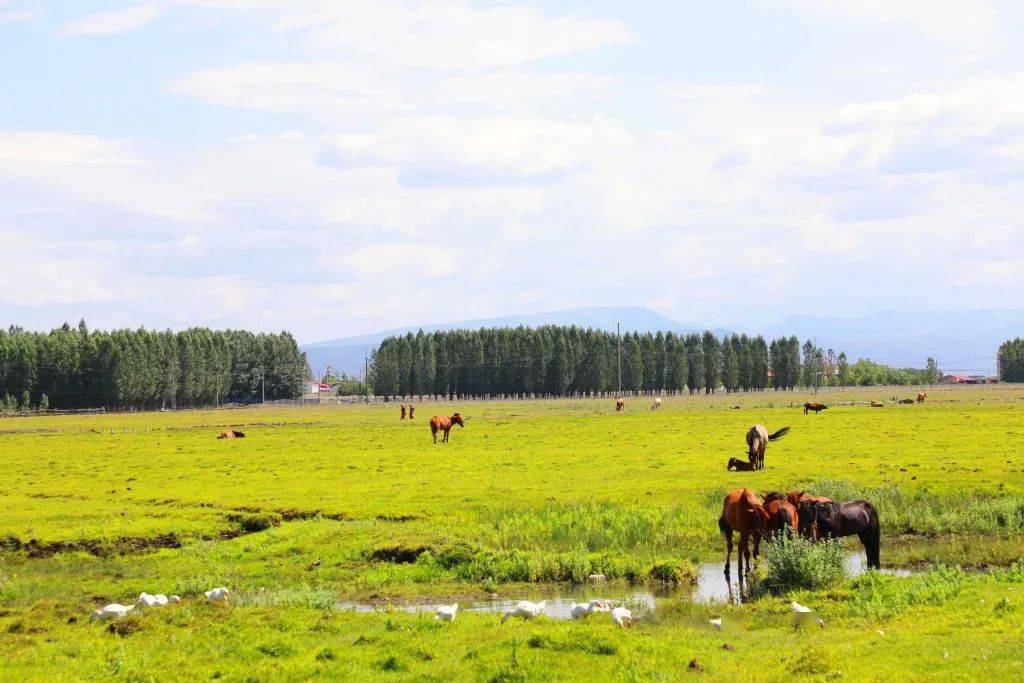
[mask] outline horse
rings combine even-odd
[[[728,462],[727,466],[727,470],[734,471],[752,471],[755,469],[752,463],[733,457],[731,457]]]
[[[726,540],[727,552],[724,571],[727,576],[730,572],[729,562],[733,548],[733,531],[740,534],[737,561],[739,577],[743,578],[743,563],[745,559],[748,573],[750,569],[750,553],[749,542],[752,534],[754,538],[753,554],[756,559],[759,554],[759,545],[768,521],[768,515],[758,497],[747,488],[730,491],[723,500],[723,509],[719,521],[719,528]]]
[[[765,495],[764,502],[764,508],[768,515],[768,521],[765,529],[770,533],[783,534],[791,538],[798,532],[798,512],[796,506],[788,500],[787,494],[772,492]]]
[[[794,491],[786,494],[786,500],[798,511],[798,531],[801,536],[809,539],[813,538],[814,528],[807,515],[800,517],[799,513],[801,505],[805,502],[813,503],[818,502],[833,502],[829,498],[821,496],[814,496],[806,494],[804,491]]]
[[[238,430],[226,430],[218,433],[217,439],[225,439],[244,438],[246,437],[245,433]]]
[[[917,403],[924,403],[924,402],[927,397],[927,392],[922,391],[917,394],[917,398],[916,399]]]
[[[401,411],[401,415],[400,419],[402,420],[406,419],[406,411],[407,409],[405,404],[401,404],[400,407]]]
[[[748,447],[748,453],[751,463],[755,465],[755,469],[763,469],[764,465],[764,456],[767,445],[769,441],[778,439],[782,437],[790,431],[790,427],[784,427],[773,433],[769,434],[766,428],[762,424],[757,424],[750,428],[746,435],[746,440]]]
[[[802,501],[799,510],[801,525],[810,525],[813,529],[815,538],[836,538],[857,535],[864,546],[867,557],[868,568],[880,569],[880,525],[877,511],[870,502],[862,499],[843,503]]]
[[[454,423],[461,427],[465,427],[464,420],[460,413],[456,412],[449,417],[433,416],[430,420],[430,427],[433,437],[434,443],[437,444],[437,432],[443,431],[442,443],[448,443],[449,439],[449,433]]]
[[[414,415],[415,407],[413,404],[409,404],[408,409],[408,415],[410,420],[414,420]]]
[[[619,412],[623,410],[626,404],[625,400],[621,398],[617,398],[616,401],[616,411]]]
[[[878,408],[879,407],[884,407],[884,403],[879,401],[875,401],[873,400],[871,401],[870,402],[870,406]]]
[[[808,414],[809,411],[814,411],[817,415],[820,411],[828,409],[828,406],[820,403],[811,403],[809,402],[804,404],[804,415]]]
[[[659,396],[653,400],[650,408],[652,411],[660,409],[662,405],[662,400]]]
[[[907,399],[902,399],[898,402],[901,404],[911,405],[915,403],[915,400],[910,398],[905,398]]]

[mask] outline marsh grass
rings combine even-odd
[[[797,537],[777,536],[763,545],[763,560],[752,580],[752,596],[757,597],[769,594],[780,595],[796,590],[818,590],[835,585],[845,577],[845,552],[837,541],[823,541],[816,543]]]
[[[941,606],[961,593],[969,578],[961,568],[939,567],[932,570],[907,577],[894,577],[875,572],[868,572],[854,579],[851,584],[852,594],[846,605],[847,611],[856,616],[881,619],[894,617],[915,606]]]

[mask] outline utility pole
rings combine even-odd
[[[617,322],[617,356],[618,378],[618,392],[621,397],[622,391],[622,377],[621,354],[621,336],[620,323]]]

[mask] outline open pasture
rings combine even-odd
[[[422,403],[413,421],[400,421],[398,404],[17,418],[0,421],[0,644],[8,677],[120,675],[129,678],[374,676],[488,679],[571,677],[587,668],[597,678],[680,678],[692,657],[714,679],[758,670],[770,681],[792,670],[805,677],[885,678],[895,671],[921,676],[1020,677],[1024,580],[1020,569],[978,574],[926,571],[908,579],[873,574],[797,598],[820,609],[829,626],[819,632],[793,632],[785,618],[786,602],[775,597],[733,608],[746,627],[720,634],[706,624],[726,607],[691,604],[683,589],[626,633],[602,619],[560,624],[543,619],[500,626],[489,614],[461,614],[449,625],[419,614],[341,612],[338,601],[397,602],[558,591],[558,585],[604,573],[612,586],[666,578],[686,585],[697,563],[725,555],[716,522],[725,490],[746,486],[758,491],[805,489],[843,500],[864,495],[878,505],[883,527],[882,565],[1007,565],[1024,554],[1024,389],[1002,386],[930,391],[925,404],[892,404],[917,390],[888,388],[836,392],[664,397],[662,409],[650,411],[650,398],[633,397],[618,414],[612,399]],[[114,634],[83,619],[102,603],[129,600],[143,591],[182,594],[183,606],[125,619]],[[745,431],[757,422],[793,431],[768,447],[764,471],[726,472],[729,457],[746,458]],[[470,421],[445,444],[433,444],[427,420],[459,410]],[[201,592],[220,584],[232,587],[230,605],[206,605]],[[217,432],[235,426],[246,439],[216,440]],[[827,403],[829,410],[803,415],[805,400]]]

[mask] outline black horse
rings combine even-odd
[[[880,569],[880,524],[877,512],[872,504],[863,499],[843,503],[802,501],[799,510],[800,533],[804,535],[811,535],[815,538],[836,538],[857,535],[865,548],[869,568]]]

